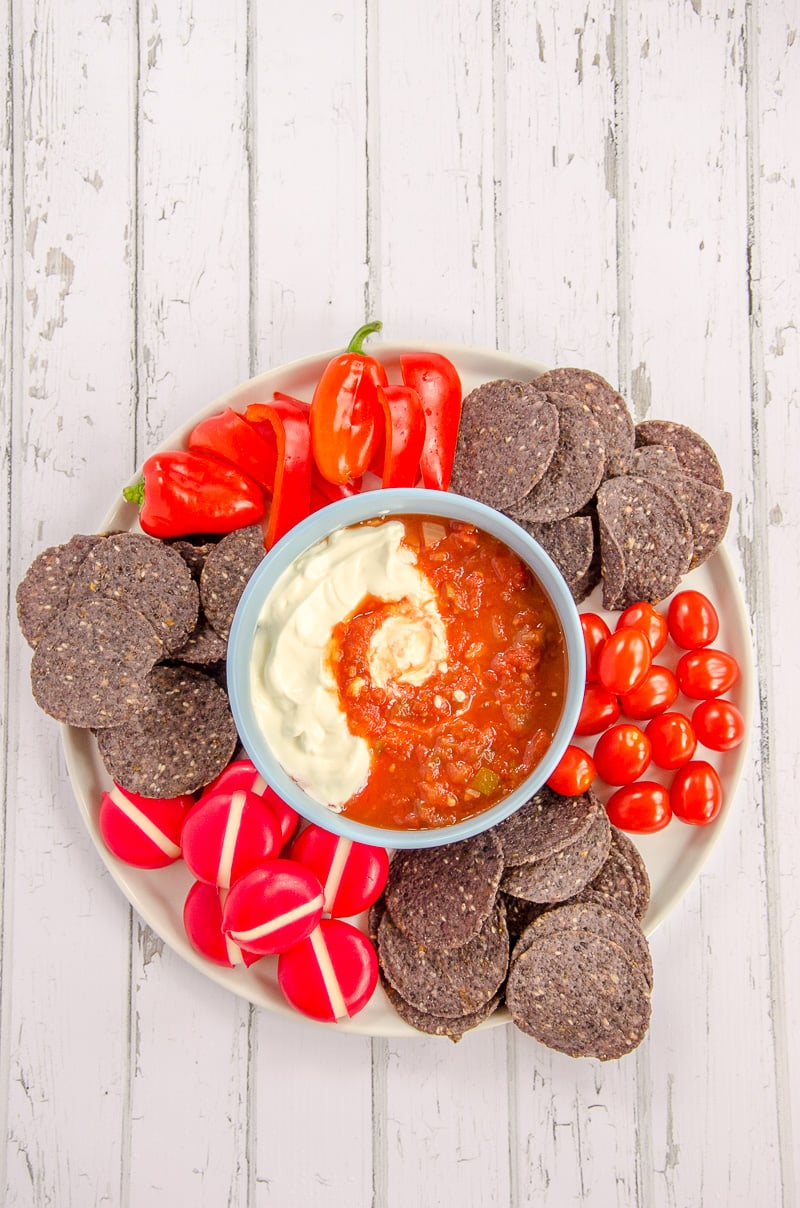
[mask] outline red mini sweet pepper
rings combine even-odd
[[[365,325],[356,332],[345,351],[329,361],[318,382],[312,399],[310,416],[313,457],[323,477],[333,484],[343,484],[361,476],[369,466],[382,433],[382,411],[377,399],[377,387],[387,385],[388,381],[385,369],[377,360],[363,352],[363,343],[367,336],[381,329],[382,323],[375,321]]]
[[[431,352],[402,354],[400,358],[401,373],[404,383],[416,390],[422,401],[426,424],[426,433],[421,459],[422,486],[432,489],[447,490],[451,477],[462,407],[462,386],[456,367],[443,355]]]
[[[404,385],[389,385],[377,388],[377,397],[384,414],[384,434],[372,463],[373,470],[381,476],[383,488],[415,486],[420,472],[420,461],[425,439],[426,425],[422,402],[416,390]]]
[[[276,469],[276,447],[274,442],[265,441],[259,433],[242,415],[231,408],[200,421],[192,430],[188,439],[189,448],[196,451],[202,451],[219,457],[233,464],[255,481],[267,492],[271,491]]]
[[[275,395],[270,403],[251,404],[246,408],[245,419],[266,442],[275,443],[276,463],[267,531],[264,544],[268,550],[296,524],[309,515],[311,508],[311,479],[312,473],[311,436],[307,413],[302,404],[284,395]]]
[[[200,452],[182,450],[156,453],[144,462],[141,479],[134,486],[123,489],[124,498],[140,506],[139,520],[142,530],[152,536],[164,539],[199,533],[226,533],[260,521],[265,509],[264,493],[257,484],[234,465]]]

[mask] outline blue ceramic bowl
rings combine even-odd
[[[263,559],[243,593],[233,621],[227,654],[227,676],[231,707],[241,741],[260,773],[282,798],[304,818],[351,840],[392,848],[425,848],[460,840],[486,830],[511,814],[546,782],[571,739],[582,702],[585,678],[585,659],[583,637],[577,610],[564,580],[548,555],[520,526],[502,514],[482,504],[454,494],[414,488],[369,491],[329,505],[293,528]],[[476,816],[447,827],[410,830],[378,828],[351,819],[314,800],[284,769],[275,757],[254,713],[250,689],[251,656],[258,620],[265,600],[282,573],[303,553],[336,530],[366,520],[405,514],[433,515],[470,523],[505,542],[530,568],[552,601],[565,635],[567,656],[567,691],[560,721],[550,747],[531,775],[500,802]]]

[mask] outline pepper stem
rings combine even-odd
[[[136,504],[139,508],[143,505],[145,497],[145,485],[143,478],[131,486],[125,487],[122,492],[123,496],[127,501]]]
[[[382,326],[382,321],[374,321],[364,325],[358,329],[352,338],[346,349],[346,353],[363,354],[363,342],[369,335],[381,330]]]

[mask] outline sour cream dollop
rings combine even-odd
[[[328,659],[329,644],[334,627],[352,614],[367,596],[398,604],[372,638],[369,655],[370,672],[378,685],[390,688],[395,680],[419,685],[447,662],[447,640],[432,584],[416,564],[414,551],[402,543],[406,529],[399,520],[342,529],[311,548],[280,576],[262,607],[257,626],[250,671],[250,685],[255,715],[275,757],[312,798],[338,811],[367,781],[370,769],[369,743],[350,731]]]

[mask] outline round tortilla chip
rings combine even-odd
[[[106,538],[99,534],[75,534],[68,542],[45,549],[34,560],[17,586],[16,599],[18,623],[27,643],[34,649],[47,627],[57,614],[66,609],[75,576],[79,568],[93,548]]]
[[[151,691],[145,703],[129,721],[112,729],[98,730],[96,736],[101,757],[110,775],[122,788],[150,797],[171,797],[194,792],[213,780],[229,763],[237,746],[238,738],[226,693],[212,678],[195,669],[178,665],[161,665],[154,668],[149,679]]]
[[[568,846],[585,836],[603,808],[598,799],[592,792],[574,796],[562,796],[544,784],[531,798],[508,817],[493,827],[492,832],[499,840],[506,865],[519,865],[540,860]]]
[[[391,863],[384,895],[386,904],[396,926],[415,942],[437,948],[454,949],[466,944],[478,933],[493,910],[497,890],[503,870],[503,856],[501,844],[494,831],[486,831],[468,839],[427,849],[408,849],[397,852]]]
[[[708,484],[700,479],[681,472],[665,472],[652,464],[647,464],[643,476],[651,478],[673,494],[689,520],[693,541],[693,553],[689,569],[693,569],[705,562],[716,550],[724,538],[729,522],[732,505],[732,497],[730,493]],[[648,453],[669,452],[666,448],[652,446],[639,451]]]
[[[582,900],[593,900],[598,897],[613,907],[618,903],[640,921],[644,920],[649,904],[651,891],[649,877],[642,857],[635,845],[623,831],[611,827],[611,842],[607,858],[597,874],[577,896]]]
[[[523,520],[518,522],[542,547],[558,568],[576,602],[580,602],[588,593],[587,588],[595,557],[595,540],[593,523],[591,516],[575,515],[550,523],[533,523]],[[588,589],[593,589],[594,583]]]
[[[125,532],[111,535],[92,549],[76,572],[70,595],[70,602],[94,596],[123,601],[146,616],[161,639],[167,654],[173,653],[183,645],[197,622],[199,606],[198,589],[185,562],[179,553],[162,542],[145,534]]]
[[[451,480],[451,490],[501,510],[513,507],[534,487],[546,470],[557,447],[558,435],[558,411],[543,394],[526,383],[503,379],[480,385],[464,399]]]
[[[196,626],[180,649],[174,653],[173,658],[186,664],[209,667],[225,660],[227,651],[227,641],[216,632],[201,612]]]
[[[634,424],[623,396],[617,391],[599,374],[585,369],[565,367],[551,370],[534,379],[533,383],[537,390],[567,394],[588,405],[601,428],[604,437],[606,459],[604,472],[606,477],[628,473],[632,462],[634,443]]]
[[[624,563],[624,587],[621,596],[606,607],[622,607],[637,601],[658,602],[673,592],[689,567],[693,552],[692,532],[686,513],[672,494],[654,480],[637,476],[621,476],[605,481],[598,492],[597,508],[600,525],[601,557],[604,567],[615,568],[621,555]]]
[[[520,936],[511,954],[512,963],[533,943],[544,934],[558,934],[564,930],[571,932],[587,931],[607,938],[618,944],[644,976],[650,991],[653,986],[653,967],[650,949],[638,920],[629,912],[594,901],[567,902],[547,910],[532,922]]]
[[[465,1017],[479,1011],[498,993],[508,970],[509,942],[504,911],[496,904],[478,932],[466,943],[455,949],[435,948],[412,939],[396,926],[389,909],[383,915],[378,928],[378,955],[385,977],[406,1002],[420,1011],[445,1018]]]
[[[505,910],[510,940],[514,945],[531,922],[538,917],[548,909],[548,904],[534,903],[500,891],[499,898]]]
[[[584,888],[603,865],[610,848],[610,826],[606,812],[601,807],[585,834],[552,854],[531,863],[507,866],[500,883],[503,892],[529,901],[548,904],[567,900]]]
[[[251,525],[228,534],[217,544],[209,550],[200,578],[200,598],[204,614],[212,626],[221,637],[227,639],[240,598],[253,573],[265,555],[264,534],[260,525]]]
[[[636,1048],[647,1033],[651,1014],[650,991],[644,976],[615,941],[596,934],[564,931],[560,934],[544,935],[529,946],[512,965],[506,985],[506,1002],[513,1022],[524,1032],[548,1047],[575,1057],[588,1057],[605,1061],[619,1058]]]
[[[600,568],[602,584],[603,607],[610,611],[621,609],[625,594],[625,562],[621,548],[616,535],[605,522],[602,516],[598,516],[598,538],[600,549]]]
[[[667,475],[678,474],[682,472],[676,453],[671,447],[659,445],[646,445],[635,448],[631,473],[647,477],[657,477],[661,475]]]
[[[693,429],[684,424],[666,420],[649,420],[638,423],[635,428],[635,443],[637,447],[655,445],[668,447],[673,450],[681,467],[685,473],[719,489],[724,489],[724,476],[716,454],[708,442]]]
[[[208,555],[211,550],[217,542],[213,541],[206,541],[199,543],[195,543],[185,537],[168,541],[170,547],[178,552],[187,564],[194,580],[199,583],[200,576]]]
[[[392,1007],[403,1020],[418,1031],[431,1035],[446,1037],[456,1044],[467,1031],[474,1029],[491,1016],[501,1003],[502,995],[498,993],[477,1010],[459,1017],[447,1017],[433,1014],[414,1007],[403,998],[385,977],[381,974],[381,984]]]
[[[40,708],[60,722],[86,729],[120,725],[130,720],[149,698],[151,669],[163,653],[163,646],[148,619],[127,604],[118,601],[92,597],[72,604],[57,615],[48,625],[38,640],[31,664],[31,684],[34,697]]]
[[[588,404],[564,395],[553,392],[547,394],[547,399],[558,408],[558,442],[548,466],[541,478],[514,509],[514,519],[543,524],[571,517],[593,498],[604,476],[606,455],[603,431]]]

